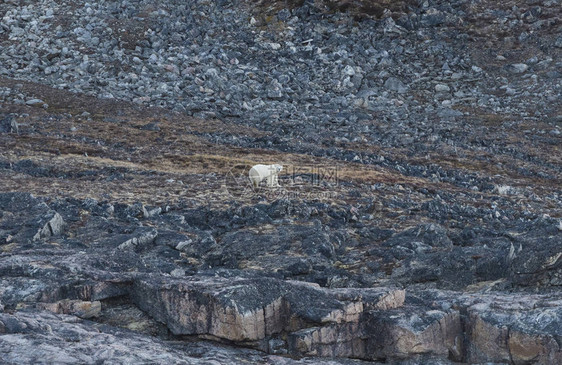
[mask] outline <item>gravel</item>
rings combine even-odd
[[[496,86],[494,80],[486,78],[487,64],[476,65],[469,52],[462,49],[465,34],[458,34],[464,9],[463,2],[432,1],[403,15],[397,23],[390,17],[356,23],[347,14],[328,14],[306,3],[303,7],[279,12],[275,20],[262,19],[239,3],[217,3],[206,0],[190,2],[167,0],[157,8],[149,1],[111,1],[78,3],[63,1],[42,0],[36,2],[4,3],[0,9],[5,14],[0,22],[4,40],[0,57],[0,75],[43,82],[56,87],[105,98],[117,98],[147,105],[164,106],[194,114],[208,111],[221,118],[242,118],[249,123],[280,120],[301,124],[316,122],[326,125],[337,120],[339,112],[361,113],[367,108],[367,114],[384,107],[390,115],[398,111],[392,100],[398,97],[411,115],[423,111],[423,106],[415,103],[415,94],[437,80],[452,81],[448,86],[440,82],[434,87],[436,92],[448,92],[449,87],[473,96],[475,100],[451,99],[448,105],[457,106],[468,104],[495,109],[517,108],[517,97],[505,99],[497,106],[489,101],[489,92]],[[543,93],[559,93],[559,76],[549,80],[541,80]],[[507,66],[511,73],[523,74],[531,67],[524,63],[514,63]],[[507,13],[504,29],[520,29],[511,21],[516,15]],[[436,109],[441,108],[442,100],[436,97],[428,102]],[[553,11],[555,4],[544,1],[543,12]],[[536,57],[537,62],[544,61],[550,52]],[[450,35],[459,36],[455,42],[445,40]]]
[[[491,182],[466,172],[404,161],[393,155],[346,150],[347,141],[362,141],[375,146],[409,149],[412,155],[424,155],[443,144],[462,150],[481,149],[492,155],[501,149],[514,156],[521,153],[496,144],[502,141],[473,141],[486,133],[486,126],[475,127],[462,121],[470,117],[485,121],[492,116],[507,123],[516,131],[519,123],[550,122],[545,132],[552,136],[557,127],[553,121],[562,111],[562,57],[555,25],[561,11],[556,1],[540,0],[531,5],[511,8],[500,4],[487,4],[484,9],[476,8],[477,1],[427,1],[398,13],[386,13],[379,19],[367,18],[359,21],[348,14],[329,12],[306,1],[301,7],[283,9],[273,16],[260,13],[260,9],[239,1],[227,2],[165,0],[157,6],[146,0],[127,0],[77,3],[68,1],[41,0],[33,2],[7,2],[0,5],[0,75],[44,84],[97,97],[124,100],[147,106],[160,106],[200,118],[215,118],[260,129],[271,136],[263,139],[234,138],[218,133],[205,135],[211,142],[290,151],[390,167],[408,175],[418,176],[435,175],[439,181],[486,190]],[[3,100],[48,108],[48,103],[10,89]],[[488,29],[482,34],[472,34],[469,29],[474,26]],[[525,37],[489,37],[506,33],[519,35],[526,33]],[[158,125],[146,125],[145,129],[158,130]],[[489,26],[490,16],[499,21]],[[334,135],[345,145],[335,143]]]

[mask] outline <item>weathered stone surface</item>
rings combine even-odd
[[[90,323],[82,323],[77,317],[51,314],[47,312],[33,312],[25,313],[21,312],[14,315],[4,314],[0,315],[0,351],[3,362],[8,364],[25,363],[57,363],[61,364],[80,363],[93,363],[101,361],[117,361],[158,362],[162,361],[176,363],[189,363],[187,359],[182,359],[182,353],[158,341],[122,331],[111,330],[108,332],[100,331]]]
[[[31,99],[26,101],[26,105],[34,106],[35,105],[43,105],[44,103],[44,101],[40,99]]]
[[[11,115],[4,115],[0,113],[0,132],[11,133],[18,133],[19,129],[18,124],[15,117]]]
[[[380,288],[365,288],[361,289],[355,288],[341,288],[329,290],[324,289],[327,294],[333,296],[337,299],[343,301],[348,301],[360,303],[363,311],[374,310],[372,309],[384,310],[402,307],[405,299],[405,290],[399,289],[379,287]]]
[[[370,357],[366,350],[366,346],[364,337],[367,336],[363,324],[356,322],[352,322],[339,325],[334,324],[321,327],[315,327],[303,329],[293,332],[288,335],[288,353],[299,356],[343,357],[369,359]]]
[[[542,364],[560,363],[561,349],[558,345],[562,320],[562,299],[559,294],[520,294],[514,295],[498,293],[485,293],[465,294],[433,290],[413,293],[405,302],[418,306],[422,304],[439,312],[445,311],[453,315],[454,321],[449,323],[448,328],[458,328],[460,336],[453,341],[449,331],[449,341],[439,342],[452,345],[449,349],[449,358],[456,361],[463,361],[469,363],[510,363],[523,364],[531,362]],[[452,322],[457,323],[460,327],[450,326]]]
[[[87,301],[73,300],[63,300],[58,302],[52,303],[38,303],[36,308],[50,311],[54,313],[61,314],[71,314],[76,316],[82,318],[86,319],[99,316],[101,311],[101,302],[97,301],[91,302]]]
[[[285,279],[287,274],[265,277],[257,272],[234,269],[202,268],[199,274],[173,262],[182,258],[181,253],[191,252],[201,259],[211,259],[213,251],[258,263],[272,253],[279,252],[290,257],[290,250],[310,254],[293,262],[292,275],[307,275],[318,270],[315,265],[329,262],[326,256],[314,249],[329,240],[336,256],[347,240],[339,231],[335,234],[312,235],[309,227],[299,227],[287,234],[293,241],[292,246],[284,246],[280,239],[273,240],[269,246],[261,247],[259,242],[270,242],[265,236],[242,229],[238,235],[227,235],[220,243],[210,239],[211,235],[197,230],[175,235],[169,230],[178,220],[172,218],[161,236],[155,228],[137,226],[128,214],[112,217],[100,203],[89,202],[59,203],[54,206],[70,227],[74,227],[76,207],[88,207],[90,212],[78,227],[72,228],[73,236],[85,241],[89,245],[76,245],[74,239],[66,241],[67,230],[49,238],[64,246],[57,248],[44,248],[40,251],[25,251],[33,239],[0,258],[0,299],[5,310],[44,309],[57,313],[68,313],[162,336],[162,331],[145,319],[131,321],[130,326],[105,315],[102,302],[121,298],[136,305],[175,334],[230,341],[274,354],[305,356],[351,357],[372,360],[412,361],[417,358],[481,361],[501,361],[512,358],[522,362],[534,357],[548,361],[557,360],[559,355],[554,345],[557,334],[548,329],[558,325],[560,303],[556,296],[551,297],[483,294],[479,295],[437,291],[415,292],[389,287],[361,288],[339,287],[327,288],[315,283]],[[419,286],[421,271],[407,273],[418,265],[428,268],[434,265],[455,280],[452,263],[463,262],[457,256],[480,252],[468,246],[465,250],[455,245],[443,227],[435,225],[422,225],[396,233],[367,230],[363,233],[382,242],[375,254],[392,253],[403,260],[404,267],[395,269],[394,277]],[[511,273],[514,283],[523,284],[523,274],[515,268],[524,268],[540,277],[543,268],[557,270],[557,261],[550,258],[556,250],[558,229],[549,219],[542,222],[551,233],[552,241],[545,241],[544,251],[534,248],[535,239],[531,236],[517,237],[514,244],[498,243],[505,277],[500,281],[469,285],[468,291],[503,285]],[[23,218],[53,211],[49,206],[27,195],[9,194],[2,221],[12,220],[19,211]],[[504,303],[515,298],[530,305],[519,304],[514,313]],[[177,242],[185,242],[189,236],[195,239],[180,251],[176,250]],[[538,318],[549,318],[544,327],[533,327]],[[110,219],[112,232],[98,234]],[[539,254],[532,258],[521,254],[526,250],[536,250]],[[136,240],[137,244],[125,249],[121,244]],[[279,209],[277,205],[258,208],[263,211]],[[557,281],[539,281],[545,288]],[[483,258],[474,268],[476,274],[482,266]],[[245,253],[243,241],[252,240]],[[168,219],[162,212],[160,217],[142,219]],[[271,261],[273,267],[279,267],[279,262]],[[196,225],[197,219],[192,216],[190,220]],[[331,276],[342,272],[333,270]],[[440,263],[445,258],[451,262]]]
[[[52,236],[58,235],[62,233],[64,228],[64,221],[59,213],[53,212],[49,212],[37,222],[40,226],[43,221],[47,221],[39,231],[33,236],[33,240],[39,240],[48,238]]]
[[[136,281],[131,290],[132,299],[139,307],[167,325],[176,334],[204,334],[235,341],[258,341],[279,333],[296,331],[312,323],[321,324],[358,322],[365,308],[394,308],[402,305],[404,298],[404,292],[400,290],[384,289],[364,290],[329,290],[316,287],[307,283],[287,282],[276,279],[237,279],[233,280],[202,277],[189,280],[171,280],[167,278],[150,278]]]
[[[428,310],[424,308],[404,307],[406,308],[393,310],[387,313],[378,311],[370,312],[367,318],[366,332],[371,336],[366,342],[366,354],[373,359],[398,358],[407,358],[413,355],[429,353],[450,358],[457,361],[462,360],[463,350],[463,331],[460,313],[455,311]]]
[[[405,93],[407,90],[407,88],[402,81],[395,77],[390,77],[385,81],[384,85],[388,90],[395,91],[399,93]]]
[[[252,283],[244,280],[232,283],[228,280],[218,280],[211,278],[204,278],[194,281],[163,280],[163,277],[150,280],[140,280],[135,283],[131,293],[133,301],[142,309],[146,311],[158,320],[166,324],[174,334],[207,334],[235,341],[253,341],[262,339],[267,335],[280,331],[282,325],[281,320],[287,315],[284,301],[279,295],[279,283],[273,280],[269,281],[263,286],[251,285]]]
[[[562,335],[562,302],[559,297],[554,300],[537,296],[531,296],[516,298],[501,296],[488,296],[484,301],[472,298],[474,302],[481,301],[467,307],[467,347],[466,360],[472,363],[483,362],[510,362],[516,364],[525,364],[531,362],[541,364],[554,364],[562,362],[562,350],[558,341]]]
[[[4,305],[8,305],[15,306],[19,303],[26,302],[30,303],[40,301],[43,292],[48,291],[50,288],[48,284],[41,280],[34,279],[27,277],[2,277],[0,280],[0,297]]]
[[[117,247],[121,250],[130,249],[139,249],[152,243],[153,243],[158,234],[157,230],[153,229],[144,229],[134,233],[135,237],[129,239],[124,242]]]
[[[12,241],[19,241],[23,242],[40,241],[62,234],[64,230],[65,224],[64,220],[60,214],[53,210],[47,205],[40,200],[35,198],[31,194],[20,193],[2,194],[0,203],[4,208],[7,213],[0,222],[1,227],[12,235]]]
[[[199,246],[193,253],[202,252],[197,257],[204,258],[215,250],[247,260],[252,258],[249,252],[261,255],[255,262],[259,262],[271,252],[291,252],[278,240],[266,247],[259,247],[259,236],[241,229],[240,238],[229,234],[220,244],[197,230],[188,234],[172,234],[168,225],[161,237],[154,228],[142,227],[130,223],[130,214],[112,218],[100,203],[79,202],[55,205],[61,216],[72,228],[75,206],[86,207],[95,215],[81,223],[74,236],[86,241],[89,245],[78,245],[65,237],[66,232],[50,238],[62,244],[62,248],[42,248],[41,252],[25,249],[32,239],[13,252],[2,254],[0,262],[0,299],[4,310],[44,309],[57,313],[68,313],[162,336],[163,332],[145,319],[135,320],[132,316],[130,326],[105,314],[102,301],[126,298],[126,303],[133,303],[175,334],[230,341],[274,354],[309,356],[350,357],[371,360],[413,361],[421,358],[480,361],[504,361],[512,359],[523,362],[535,357],[544,361],[557,361],[559,354],[555,346],[558,326],[560,299],[555,296],[472,294],[436,291],[417,292],[389,287],[361,288],[326,288],[316,283],[288,280],[282,275],[265,277],[256,272],[233,269],[203,269],[198,273],[168,260],[180,260],[188,246],[176,251],[177,242],[193,236]],[[481,252],[468,247],[467,252],[454,244],[442,226],[421,225],[395,234],[368,230],[363,233],[382,242],[376,254],[388,252],[403,255],[404,270],[396,269],[396,275],[421,265],[445,268],[460,259],[454,255]],[[542,269],[557,271],[557,262],[550,252],[556,252],[558,228],[548,219],[542,222],[551,233],[552,241],[545,241],[544,251],[534,248],[535,239],[528,235],[517,239],[515,245],[498,243],[506,276],[501,280],[471,284],[466,290],[482,290],[505,285],[509,266],[514,283],[525,283],[516,268],[526,268],[540,277]],[[300,227],[291,232],[295,252],[309,252],[307,259],[294,261],[296,276],[319,270],[312,265],[328,262],[325,256],[310,248],[329,240],[334,247],[341,247],[347,238],[338,235],[309,235],[311,229]],[[25,195],[8,194],[10,204],[4,212],[3,221],[12,220],[17,212],[27,212],[22,217],[54,210],[38,199]],[[113,219],[112,230],[122,226],[122,230],[100,235],[99,230],[109,219]],[[122,245],[123,241],[145,236],[149,238],[126,249]],[[403,275],[401,281],[422,284],[415,276],[423,273],[419,271],[410,279]],[[242,237],[254,239],[245,253]],[[524,250],[536,250],[539,254],[533,258],[523,255]],[[557,281],[537,281],[546,287]],[[513,310],[503,303],[519,303]],[[535,326],[548,318],[543,327]],[[448,275],[454,278],[452,266]],[[204,240],[211,245],[205,249]],[[451,262],[439,263],[445,258]],[[342,271],[329,271],[335,275]]]
[[[270,355],[246,349],[234,348],[202,341],[195,342],[163,341],[151,336],[146,336],[133,332],[82,320],[73,316],[34,311],[12,314],[0,313],[0,359],[3,364],[15,365],[20,364],[66,364],[127,363],[206,364],[258,363],[295,364],[358,365],[364,362],[349,360],[308,359],[296,360]]]
[[[513,64],[509,65],[509,71],[517,74],[519,73],[523,73],[528,69],[528,65],[521,63],[516,63],[518,64]]]
[[[544,228],[549,235],[540,241],[529,239],[514,244],[513,253],[510,258],[510,277],[512,281],[518,285],[525,286],[533,286],[537,285],[545,287],[553,286],[559,288],[562,284],[562,235],[555,224],[547,224],[545,221]]]

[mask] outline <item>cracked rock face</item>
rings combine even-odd
[[[165,229],[166,212],[154,217],[139,215],[147,222],[160,222],[157,230],[152,223],[141,226],[131,216],[137,207],[120,207],[125,214],[104,209],[90,201],[61,201],[49,204],[27,194],[0,194],[4,205],[3,222],[12,223],[16,213],[35,225],[26,224],[11,231],[14,242],[4,243],[0,270],[2,314],[0,328],[4,349],[25,344],[32,338],[53,348],[74,330],[90,339],[56,354],[46,354],[47,358],[58,362],[85,361],[104,358],[103,352],[80,352],[88,346],[100,346],[116,356],[104,329],[92,338],[88,333],[96,328],[110,328],[112,343],[121,341],[133,347],[157,346],[155,340],[143,338],[143,333],[157,334],[166,348],[153,357],[145,350],[118,355],[125,359],[173,359],[180,350],[192,357],[194,348],[179,350],[175,343],[180,339],[195,338],[240,345],[272,355],[288,355],[299,358],[318,357],[350,358],[374,361],[391,360],[397,362],[422,361],[483,362],[556,363],[562,356],[558,343],[562,322],[561,299],[558,292],[539,294],[489,292],[494,286],[505,287],[511,271],[505,271],[504,282],[481,286],[473,285],[463,292],[424,288],[414,277],[406,289],[396,286],[407,277],[394,282],[391,274],[384,284],[373,287],[328,287],[302,280],[289,280],[285,276],[306,277],[324,266],[309,266],[292,274],[221,267],[196,266],[196,261],[182,261],[182,254],[194,240],[178,248],[177,241],[185,242],[190,233],[170,234],[175,217]],[[441,251],[453,245],[441,226],[421,225],[385,239],[381,248],[411,247],[420,251],[416,261],[424,260],[424,254]],[[213,250],[228,250],[237,255],[245,254],[226,233],[221,242],[214,242],[196,257],[203,259]],[[64,231],[34,239],[38,228],[54,222],[43,220],[46,215],[68,222]],[[3,359],[9,363],[21,359],[32,360],[47,350],[41,347],[35,352],[25,355],[16,351]],[[45,334],[42,328],[53,321],[62,321],[63,325],[73,327],[66,332]],[[74,217],[77,206],[91,212],[89,219]],[[315,251],[304,251],[310,258],[323,257],[318,263],[325,262],[326,257]],[[134,334],[116,331],[115,325],[140,332]],[[239,355],[247,359],[255,355],[250,349]],[[296,226],[293,237],[298,237],[303,228]],[[95,232],[107,231],[110,226],[112,232],[101,236]],[[46,247],[53,239],[59,248]],[[518,285],[520,277],[516,276],[511,285]],[[75,242],[87,238],[87,245]],[[509,263],[531,267],[518,264],[515,256]],[[487,290],[479,295],[469,291]],[[95,322],[82,322],[80,318]]]
[[[562,361],[562,353],[559,342],[560,330],[560,317],[562,313],[558,298],[554,307],[544,307],[534,308],[527,305],[526,311],[514,312],[511,304],[500,303],[499,307],[504,307],[499,310],[486,310],[481,303],[469,307],[468,313],[470,325],[467,330],[470,339],[467,359],[471,362],[507,362],[520,363],[533,362],[546,364],[551,363],[558,363]]]
[[[284,333],[297,331],[315,324],[320,325],[337,324],[332,330],[337,332],[338,324],[344,326],[350,323],[357,323],[366,309],[382,307],[386,309],[400,307],[405,299],[403,290],[367,289],[349,296],[347,290],[328,290],[304,283],[280,281],[276,279],[239,279],[231,280],[211,278],[188,281],[183,280],[172,282],[168,279],[160,279],[136,282],[132,290],[133,300],[139,307],[161,321],[166,322],[173,333],[187,335],[200,334],[209,335],[233,341],[262,341]]]
[[[2,362],[6,364],[40,363],[74,364],[81,363],[91,364],[103,362],[128,363],[159,363],[182,364],[236,363],[249,362],[259,364],[265,364],[273,362],[283,364],[316,364],[316,360],[294,360],[272,356],[255,351],[239,349],[203,342],[162,341],[150,336],[145,336],[129,331],[96,324],[92,322],[84,321],[72,316],[52,314],[48,312],[20,312],[13,315],[0,312],[0,353],[2,353]],[[320,361],[325,364],[359,364],[358,361],[333,361]]]

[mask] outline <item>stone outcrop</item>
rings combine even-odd
[[[69,300],[63,300],[58,302],[50,303],[38,303],[36,306],[37,309],[47,310],[54,313],[61,314],[71,314],[81,318],[87,319],[89,318],[98,317],[101,311],[101,302],[97,301],[89,302],[91,301]]]
[[[371,339],[368,343],[365,353],[374,359],[399,358],[408,358],[412,355],[430,353],[458,361],[462,360],[463,350],[463,330],[459,311],[452,311],[430,310],[426,308],[405,307],[387,313],[379,311],[370,313],[366,333],[370,334]]]
[[[100,326],[93,322],[81,320],[74,316],[44,312],[29,311],[12,314],[0,313],[0,358],[3,364],[11,365],[28,364],[52,364],[147,363],[191,365],[246,363],[271,363],[291,365],[312,365],[316,364],[337,365],[361,364],[361,362],[352,362],[345,360],[334,360],[308,359],[296,360],[269,355],[253,350],[223,346],[219,344],[202,341],[166,341],[127,330],[120,329],[109,326]]]
[[[562,335],[562,301],[558,298],[551,299],[538,296],[530,296],[519,298],[500,296],[491,296],[480,299],[470,298],[475,302],[481,302],[469,305],[466,313],[467,343],[466,360],[471,363],[491,362],[521,364],[535,363],[540,364],[555,364],[562,363],[562,349],[560,345],[560,339]]]
[[[64,232],[65,224],[63,217],[57,212],[53,210],[45,203],[37,203],[34,197],[30,194],[11,194],[11,195],[3,197],[2,201],[4,208],[8,213],[3,216],[3,226],[9,230],[4,234],[9,235],[9,242],[32,242],[36,241],[43,242],[47,239],[53,236],[59,236]]]
[[[270,339],[315,326],[322,326],[322,331],[336,337],[342,332],[348,332],[348,336],[359,337],[362,325],[358,324],[367,310],[376,308],[387,309],[400,307],[404,300],[404,291],[399,289],[329,290],[305,283],[282,281],[271,278],[249,279],[223,279],[199,277],[188,280],[181,280],[166,278],[137,279],[131,289],[131,296],[134,303],[158,320],[164,322],[175,335],[207,335],[238,342],[255,342],[258,348],[267,350],[267,343]],[[302,346],[292,344],[290,352],[303,355],[310,355],[307,350],[301,351]],[[343,336],[339,341],[332,340],[332,344],[342,347],[347,340]],[[320,335],[309,346],[321,345],[323,340]],[[288,342],[295,342],[298,335]]]
[[[396,255],[404,263],[376,287],[328,287],[290,277],[312,278],[326,268],[332,282],[344,272],[342,262],[337,270],[325,267],[329,259],[319,247],[327,247],[330,234],[315,235],[309,226],[283,227],[292,243],[289,249],[279,237],[268,246],[259,246],[260,236],[248,229],[239,230],[239,235],[229,234],[219,243],[207,232],[186,229],[182,234],[170,232],[178,220],[174,215],[168,224],[166,214],[155,217],[121,211],[140,212],[137,206],[118,206],[115,214],[104,205],[85,202],[56,204],[52,207],[27,194],[0,194],[5,206],[0,227],[12,237],[0,246],[9,249],[0,255],[0,312],[10,315],[25,311],[28,319],[36,316],[39,321],[54,320],[44,312],[80,317],[162,336],[182,336],[236,344],[270,354],[302,358],[315,357],[350,358],[401,363],[429,361],[435,363],[460,362],[500,362],[549,364],[559,362],[561,354],[558,342],[562,325],[562,299],[556,292],[539,294],[489,292],[494,288],[503,288],[511,279],[511,285],[536,284],[539,288],[555,287],[558,267],[556,227],[546,226],[551,234],[543,249],[536,248],[533,237],[516,238],[522,246],[499,244],[503,270],[493,272],[492,278],[506,270],[504,279],[470,285],[463,292],[429,288],[424,284],[430,269],[435,268],[448,279],[454,280],[453,267],[468,260],[461,256],[481,251],[471,249],[464,251],[451,243],[442,226],[422,225],[397,234],[373,231],[383,238],[383,243],[369,254]],[[215,250],[238,261],[266,262],[264,267],[283,268],[266,275],[259,271],[229,268],[229,258],[223,268],[200,268],[196,271],[186,271],[186,262],[213,262]],[[48,240],[64,246],[51,248],[43,235],[38,241],[32,238],[38,231],[61,220],[67,222],[63,231],[50,228]],[[155,221],[168,229],[138,226],[138,218]],[[474,276],[484,267],[490,267],[495,259],[492,255],[484,266],[473,260]],[[340,241],[331,241],[332,255],[340,255],[342,237],[335,235]],[[76,218],[76,205],[88,207],[88,218]],[[16,216],[27,225],[12,225]],[[404,289],[394,285],[402,282],[413,284]],[[267,259],[273,253],[279,253],[278,261]],[[525,250],[536,250],[535,256],[524,255]],[[182,261],[182,255],[190,255],[192,261]],[[291,257],[292,252],[302,252],[302,257]],[[119,305],[138,308],[118,310]],[[463,283],[466,277],[459,277],[457,283]],[[177,242],[186,242],[179,250]],[[275,204],[269,209],[276,210],[280,204]]]

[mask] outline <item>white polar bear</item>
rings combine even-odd
[[[283,166],[278,164],[268,165],[259,164],[252,167],[249,172],[249,177],[255,189],[258,187],[261,181],[267,178],[267,185],[270,187],[279,187],[278,178],[278,174],[283,170]]]

